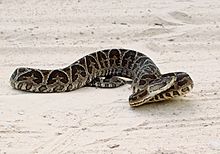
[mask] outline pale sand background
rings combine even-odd
[[[0,0],[0,7],[0,144],[0,153],[83,153],[182,153],[220,153],[220,94],[219,90],[220,80],[220,0],[214,0],[166,0],[150,1],[142,0],[134,1],[130,0],[114,1],[90,0],[66,1],[58,0],[54,1],[50,0],[39,1],[11,0],[4,1]],[[114,89],[106,89],[84,88],[69,93],[49,94],[36,94],[17,91],[12,89],[9,84],[9,78],[13,70],[17,67],[56,68],[66,66],[83,56],[98,49],[117,47],[130,48],[144,52],[152,58],[160,68],[162,72],[177,71],[186,71],[191,75],[195,83],[192,93],[184,97],[163,103],[152,104],[133,109],[128,104],[128,96],[132,93],[129,85]]]

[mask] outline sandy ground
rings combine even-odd
[[[144,0],[133,1],[129,0],[113,1],[96,0],[92,1],[86,0],[65,1],[59,0],[54,1],[50,0],[31,0],[27,1],[23,0],[5,1],[0,0],[0,140],[0,153],[46,153],[63,153],[67,154],[76,153],[141,153],[160,154],[207,153],[220,153],[220,94],[219,90],[220,78],[220,0],[203,0],[199,1],[187,0],[148,1]],[[180,71],[186,71],[192,76],[195,86],[191,93],[184,97],[161,103],[152,104],[133,109],[128,105],[128,96],[132,93],[129,85],[114,89],[83,88],[69,93],[49,94],[35,94],[18,91],[11,88],[9,82],[9,78],[14,69],[20,66],[51,69],[67,66],[82,56],[97,50],[112,47],[131,48],[145,53],[151,57],[163,72]]]

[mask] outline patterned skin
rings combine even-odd
[[[137,51],[126,49],[107,49],[92,53],[83,57],[69,66],[61,69],[51,70],[44,70],[29,68],[17,68],[11,76],[10,81],[13,88],[24,91],[46,93],[71,91],[86,86],[106,87],[107,88],[118,87],[127,83],[124,80],[118,77],[124,77],[132,79],[132,84],[133,94],[129,98],[129,103],[132,107],[139,106],[146,103],[155,102],[172,98],[178,96],[184,95],[190,91],[193,87],[193,81],[187,73],[181,72],[176,72],[164,74],[160,73],[159,69],[149,57]]]

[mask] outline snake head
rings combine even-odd
[[[175,73],[170,73],[164,74],[160,77],[156,79],[151,82],[144,88],[136,92],[129,97],[129,104],[132,106],[139,106],[143,104],[160,101],[169,99],[177,96],[181,96],[184,95],[190,91],[193,87],[193,81],[189,75],[187,73],[183,72],[173,72]]]
[[[129,104],[132,106],[139,106],[143,104],[148,103],[150,99],[168,89],[173,85],[176,80],[176,77],[174,76],[168,76],[164,77],[161,77],[151,81],[146,87],[142,89],[137,91],[136,93],[132,94],[129,98]]]

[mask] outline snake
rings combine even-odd
[[[129,103],[131,107],[137,107],[144,104],[167,100],[179,96],[185,96],[193,87],[193,81],[187,72],[173,72],[162,74],[156,65],[149,57],[142,53],[131,49],[117,49],[105,49],[94,52],[83,57],[66,67],[51,70],[47,69],[38,69],[26,67],[20,67],[15,69],[10,78],[10,83],[13,88],[19,90],[31,92],[42,93],[68,92],[79,88],[88,86],[104,88],[115,88],[127,84],[129,80],[125,80],[130,78],[132,93],[129,97]]]

